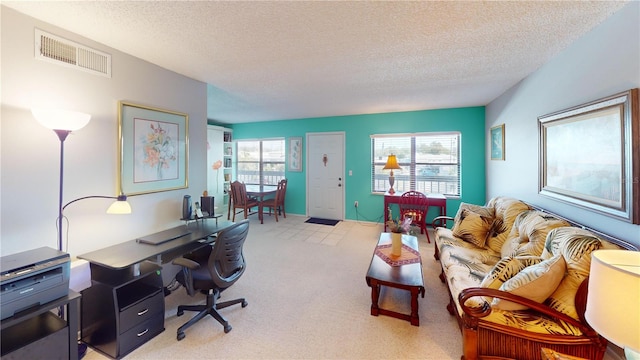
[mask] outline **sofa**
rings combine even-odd
[[[515,199],[507,197],[494,197],[484,206],[462,203],[454,218],[443,216],[434,219],[435,237],[435,258],[440,261],[442,271],[439,277],[449,291],[450,299],[447,310],[456,317],[462,333],[463,345],[462,360],[491,359],[540,359],[542,348],[552,349],[561,353],[587,359],[603,359],[608,342],[588,326],[584,318],[591,251],[599,249],[618,249],[639,250],[636,246],[589,229]]]

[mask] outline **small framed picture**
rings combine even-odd
[[[290,137],[289,140],[289,157],[288,155],[289,163],[288,161],[289,167],[289,171],[298,172],[302,172],[302,164],[301,160],[302,150],[302,137]]]
[[[504,124],[495,126],[490,129],[490,139],[491,145],[490,149],[491,155],[491,160],[505,160],[505,125]]]

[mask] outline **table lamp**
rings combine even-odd
[[[614,344],[624,349],[626,359],[640,359],[640,252],[623,250],[597,250],[592,253],[585,316],[586,320],[592,328],[605,338]]]
[[[396,155],[392,154],[390,154],[384,167],[383,166],[383,170],[390,170],[389,180],[390,188],[388,191],[389,194],[393,194],[396,192],[393,188],[395,181],[393,170],[401,170],[401,168],[398,164],[397,160]]]

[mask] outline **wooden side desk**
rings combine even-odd
[[[388,231],[387,230],[387,226],[388,216],[388,209],[390,204],[399,204],[400,196],[403,194],[399,192],[392,194],[385,192],[384,197],[384,232]],[[440,216],[446,216],[446,197],[441,194],[427,194],[428,201],[429,203],[429,207],[436,207],[440,208]]]

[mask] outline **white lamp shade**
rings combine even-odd
[[[117,200],[111,204],[107,210],[107,214],[130,214],[132,211],[130,204],[125,200],[126,201]]]
[[[89,123],[91,115],[79,112],[57,109],[35,108],[31,110],[33,115],[40,124],[50,129],[57,130],[75,131],[81,129]]]
[[[618,346],[640,352],[640,252],[621,250],[599,250],[592,253],[586,310],[585,317],[590,326],[606,339]]]

